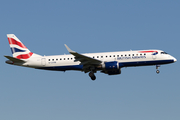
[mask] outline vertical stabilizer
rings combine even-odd
[[[34,53],[31,52],[18,38],[13,34],[7,34],[7,36],[9,43],[12,53],[13,57],[17,58],[18,59],[28,59],[32,56],[33,56]]]

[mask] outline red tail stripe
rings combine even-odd
[[[31,57],[33,53],[31,52],[27,54],[18,55],[16,58],[21,59],[27,59]]]
[[[11,45],[12,44],[17,45],[22,48],[26,48],[27,49],[25,45],[22,43],[17,41],[12,38],[8,38],[9,44]]]
[[[156,51],[139,51],[139,53],[147,53],[154,52],[158,52]]]

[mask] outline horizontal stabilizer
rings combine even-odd
[[[9,56],[3,56],[5,57],[13,62],[22,62],[20,63],[24,62],[22,63],[26,62],[26,61],[19,59]]]

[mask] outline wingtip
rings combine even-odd
[[[73,52],[75,51],[73,51],[65,44],[64,44],[69,53]]]
[[[69,47],[65,44],[64,44],[66,48]]]

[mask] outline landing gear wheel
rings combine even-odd
[[[96,76],[91,77],[92,80],[94,81],[96,78]]]
[[[159,74],[161,72],[157,69],[161,66],[160,65],[156,65],[156,70],[157,68],[156,73]]]
[[[161,72],[158,70],[155,72],[158,74]]]
[[[94,79],[95,81],[96,77],[93,72],[90,72],[89,75],[93,81]]]

